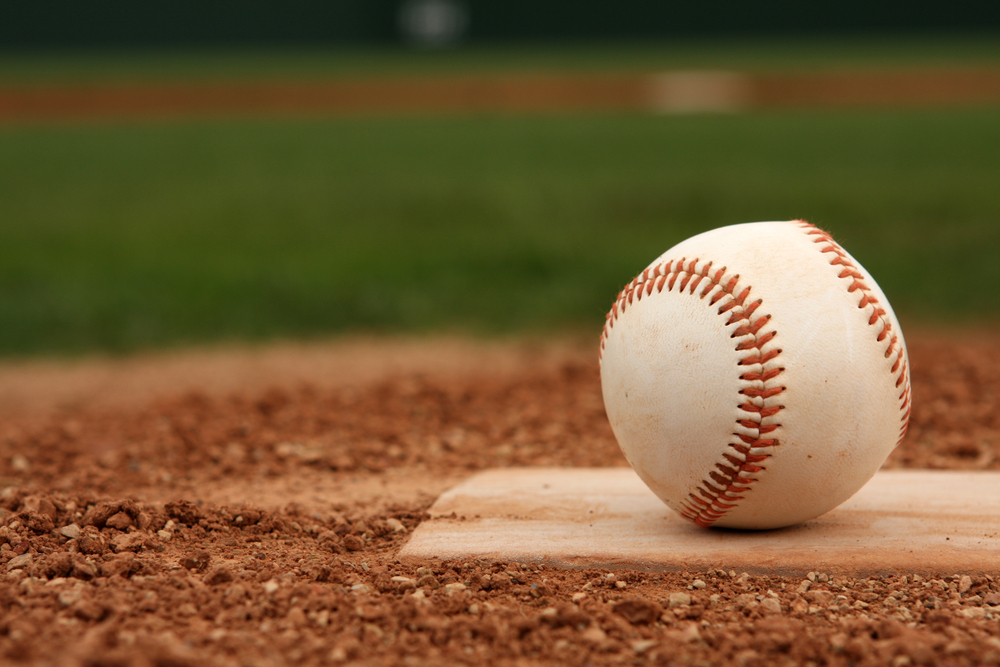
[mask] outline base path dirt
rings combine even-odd
[[[592,111],[729,112],[760,108],[774,108],[990,105],[1000,104],[1000,68],[982,68],[756,74],[708,71],[605,75],[511,75],[285,82],[269,81],[242,83],[227,81],[199,83],[55,85],[49,86],[0,86],[0,122],[198,117],[397,113],[540,112]]]
[[[198,665],[679,664],[764,665],[1000,665],[1000,563],[968,572],[888,571],[860,578],[821,570],[794,576],[750,574],[724,561],[690,571],[571,568],[497,560],[401,562],[397,555],[438,494],[480,469],[515,466],[625,466],[602,409],[595,341],[384,341],[167,354],[124,360],[0,365],[3,400],[21,400],[0,419],[0,657],[3,664],[159,666]],[[887,462],[887,467],[1000,470],[1000,341],[989,335],[908,332],[914,393],[913,421],[908,436]]]

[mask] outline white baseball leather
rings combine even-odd
[[[623,290],[608,316],[601,342],[601,381],[607,415],[623,452],[638,475],[668,506],[699,525],[760,529],[778,528],[806,521],[834,508],[859,490],[875,473],[905,433],[910,406],[909,376],[903,335],[885,296],[867,272],[825,232],[802,221],[748,223],[720,228],[690,238],[665,252]]]

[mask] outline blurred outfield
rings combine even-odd
[[[128,51],[0,52],[0,84],[25,85],[119,81],[294,80],[322,78],[536,71],[581,72],[657,71],[667,69],[729,69],[752,72],[869,68],[944,67],[959,65],[1000,66],[1000,40],[995,33],[969,34],[922,36],[770,38],[675,40],[652,43],[627,42],[598,45],[527,43],[521,45],[483,44],[451,49],[404,49],[396,47],[230,50],[221,49]]]
[[[724,115],[660,116],[649,114],[398,116],[0,125],[0,355],[121,351],[215,341],[324,336],[345,332],[465,331],[488,334],[529,331],[598,331],[619,288],[670,245],[708,228],[739,222],[802,217],[828,229],[874,274],[905,323],[991,320],[1000,316],[1000,108],[851,111],[779,111]],[[0,87],[114,80],[308,78],[460,72],[485,68],[572,70],[695,68],[782,69],[1000,63],[997,40],[940,40],[932,42],[779,44],[617,49],[485,49],[436,53],[369,51],[308,54],[13,57],[0,60]]]

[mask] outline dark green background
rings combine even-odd
[[[847,0],[831,2],[716,0],[669,2],[654,0],[466,0],[469,16],[468,41],[639,39],[721,36],[829,34],[964,31],[1000,30],[1000,3],[968,0],[947,3]],[[396,42],[401,38],[397,20],[401,0],[34,0],[5,3],[0,18],[0,50],[79,47],[323,45]]]

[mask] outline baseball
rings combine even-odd
[[[698,525],[765,530],[784,527],[817,517],[848,499],[872,477],[905,434],[910,410],[910,385],[905,344],[899,324],[883,292],[863,267],[825,232],[804,221],[743,223],[702,233],[676,245],[654,261],[624,288],[611,309],[601,337],[601,383],[607,414],[623,453],[640,478],[668,507]]]

